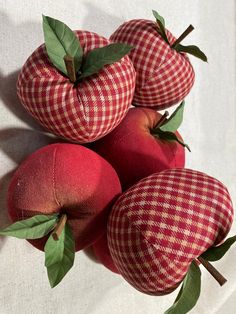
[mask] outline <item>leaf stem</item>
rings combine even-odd
[[[52,233],[52,236],[55,241],[58,241],[61,233],[66,223],[67,219],[67,215],[65,214],[63,214],[60,219]]]
[[[180,35],[178,39],[176,39],[176,40],[171,46],[171,48],[175,48],[183,39],[189,35],[189,33],[193,31],[194,29],[195,28],[191,25],[188,25],[190,26]]]
[[[75,71],[74,58],[68,55],[65,55],[64,58],[64,60],[67,71],[68,76],[71,82],[74,83],[76,80],[76,75]]]
[[[158,122],[155,127],[155,129],[160,127],[167,119],[167,117],[169,114],[168,110],[167,112],[166,110]]]
[[[227,279],[224,277],[223,276],[211,263],[203,258],[204,257],[199,256],[198,259],[203,266],[209,271],[211,275],[215,278],[218,283],[222,286],[227,282]]]

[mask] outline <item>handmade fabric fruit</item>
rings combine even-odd
[[[96,142],[90,147],[94,150],[108,161],[115,169],[120,179],[123,191],[124,190],[151,174],[170,168],[184,167],[185,161],[185,153],[181,136],[177,131],[182,121],[183,115],[184,103],[182,103],[174,112],[168,120],[164,121],[163,117],[160,113],[148,108],[131,108],[122,122],[110,133]]]
[[[179,43],[189,32],[183,34],[177,43],[175,38],[165,27],[165,21],[155,10],[153,12],[157,22],[143,19],[137,19],[128,21],[123,24],[111,35],[110,40],[114,42],[122,42],[136,47],[130,52],[129,56],[133,63],[137,74],[136,83],[136,87],[133,102],[134,106],[140,106],[153,107],[159,110],[169,107],[183,100],[190,91],[193,85],[195,76],[193,68],[185,52],[190,53],[206,61],[206,56],[195,46],[184,46]]]
[[[39,214],[51,215],[52,214],[67,214],[67,219],[75,237],[76,251],[80,250],[94,242],[97,238],[103,234],[107,221],[107,217],[111,204],[121,191],[119,180],[113,168],[101,157],[92,151],[80,145],[70,144],[54,144],[45,147],[37,151],[27,158],[25,162],[18,168],[13,177],[9,188],[8,201],[9,215],[14,222],[23,219]],[[35,247],[43,250],[47,237],[30,241]]]
[[[94,152],[82,146],[73,144],[53,144],[40,149],[27,158],[15,173],[10,184],[8,194],[8,205],[9,215],[14,224],[0,231],[1,235],[10,235],[26,239],[37,248],[45,251],[45,264],[48,268],[49,278],[52,287],[58,284],[73,264],[74,253],[90,245],[102,236],[106,228],[109,211],[113,203],[121,192],[118,176],[108,162]]]
[[[114,263],[110,253],[107,241],[107,233],[105,233],[102,237],[95,242],[93,244],[91,247],[94,254],[97,260],[101,263],[107,268],[111,271],[118,274],[120,273]]]
[[[122,44],[111,44],[107,39],[91,32],[79,30],[74,32],[62,22],[48,17],[43,17],[43,23],[45,43],[35,50],[25,63],[20,73],[17,84],[17,93],[22,104],[29,113],[43,126],[51,132],[59,136],[75,142],[84,143],[90,142],[103,136],[116,127],[122,120],[131,104],[135,86],[135,70],[127,54],[132,47]]]
[[[203,173],[194,170],[177,168],[166,170],[143,179],[120,196],[114,205],[108,220],[108,246],[115,265],[124,278],[135,288],[144,293],[152,295],[162,295],[172,292],[184,278],[189,269],[192,274],[196,285],[200,283],[199,267],[193,261],[210,250],[224,239],[229,231],[233,220],[233,211],[231,199],[225,186],[217,180]],[[200,289],[198,286],[194,293]],[[192,291],[187,294],[191,295]]]

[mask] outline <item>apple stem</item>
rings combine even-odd
[[[171,48],[175,48],[183,39],[189,35],[189,33],[193,31],[194,29],[195,28],[191,25],[189,25],[189,27],[182,33],[178,39],[176,39],[176,40],[171,46]]]
[[[199,256],[198,259],[203,266],[209,271],[211,275],[215,278],[218,283],[222,286],[227,282],[227,279],[224,277],[223,276],[211,263],[203,258],[204,257]]]
[[[168,114],[169,116],[169,112],[167,111],[166,110],[158,122],[155,127],[155,129],[159,128],[162,124],[163,126],[163,124],[167,119]]]
[[[60,219],[52,233],[52,236],[55,241],[58,241],[61,233],[66,223],[67,219],[67,215],[65,214],[63,214]]]
[[[74,58],[68,55],[65,55],[64,58],[64,60],[68,76],[71,82],[74,83],[76,80],[76,75],[75,71]]]

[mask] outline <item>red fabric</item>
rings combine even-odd
[[[71,227],[74,234],[76,245],[76,251],[80,250],[90,245],[98,239],[104,232],[106,228],[108,216],[111,206],[121,191],[119,180],[113,168],[101,157],[92,151],[82,146],[73,144],[53,144],[45,147],[37,151],[27,158],[25,162],[18,168],[13,177],[9,187],[8,198],[8,208],[10,217],[14,222],[38,214],[66,213],[68,218],[68,222]],[[41,239],[30,241],[33,245],[41,250],[43,250],[47,237]]]
[[[107,233],[105,233],[102,237],[95,242],[92,246],[93,251],[97,259],[107,268],[113,272],[119,274],[119,272],[113,261],[108,247],[107,238]]]
[[[93,141],[101,137],[114,129],[123,118],[131,104],[135,86],[135,71],[131,62],[128,56],[126,56],[114,64],[105,66],[99,73],[85,79],[79,83],[77,89],[70,83],[69,79],[60,73],[51,63],[46,52],[45,45],[42,45],[35,50],[25,63],[20,73],[17,84],[17,93],[23,105],[30,114],[43,126],[51,132],[59,136],[75,142],[84,143]],[[76,31],[76,34],[79,39],[85,54],[95,48],[101,47],[109,44],[108,40],[94,33],[85,31]]]
[[[217,180],[203,173],[193,170],[176,168],[178,169],[169,169],[157,174],[152,175],[142,180],[120,196],[114,205],[108,221],[108,245],[113,261],[124,278],[139,291],[153,295],[160,295],[170,293],[179,285],[187,271],[191,261],[200,255],[211,246],[219,244],[226,236],[230,229],[233,219],[233,208],[229,194],[225,186]]]
[[[161,117],[161,115],[152,109],[144,108],[132,108],[116,129],[98,141],[95,142],[91,147],[111,164],[116,171],[120,179],[123,191],[125,190],[142,179],[149,175],[169,168],[184,167],[185,161],[185,149],[179,143],[172,141],[166,141],[155,138],[154,136],[150,134],[151,129],[154,128]],[[177,131],[177,137],[181,138]]]
[[[194,71],[186,54],[178,53],[167,44],[157,32],[157,24],[152,21],[141,19],[135,19],[127,22],[123,24],[111,35],[110,40],[116,42],[121,42],[129,44],[135,47],[130,53],[129,56],[134,65],[137,74],[136,83],[136,87],[133,101],[134,105],[140,106],[153,107],[159,110],[169,107],[181,101],[189,92],[194,82]],[[173,44],[176,38],[166,29],[167,36],[170,43]]]

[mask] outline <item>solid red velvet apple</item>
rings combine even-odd
[[[171,106],[183,100],[190,91],[193,85],[195,76],[193,68],[186,54],[175,50],[172,45],[175,43],[176,39],[165,27],[164,19],[159,16],[158,22],[161,21],[161,25],[150,20],[140,19],[131,20],[123,24],[110,36],[110,40],[114,42],[122,42],[136,47],[130,52],[129,56],[134,65],[137,74],[135,94],[134,93],[133,104],[137,106],[152,107],[160,110]],[[181,44],[177,47],[183,47]]]
[[[185,154],[184,147],[175,141],[166,140],[159,138],[152,133],[162,116],[160,113],[148,108],[131,108],[126,116],[120,124],[110,133],[96,142],[90,147],[107,160],[115,169],[120,179],[123,191],[124,190],[136,183],[141,179],[146,177],[149,175],[169,168],[184,167],[185,161]],[[175,134],[180,140],[181,138],[180,134],[176,130]]]
[[[107,268],[111,271],[115,273],[120,274],[120,273],[116,266],[115,265],[110,253],[107,240],[107,232],[95,242],[93,244],[91,248],[97,260],[101,263]]]
[[[72,230],[75,241],[75,250],[78,251],[90,245],[102,236],[106,228],[109,211],[114,201],[121,192],[121,188],[117,174],[108,162],[94,152],[80,145],[70,144],[53,144],[43,148],[30,155],[16,171],[9,186],[8,199],[8,208],[10,217],[13,222],[37,215],[43,214],[48,215],[57,213],[67,215],[67,221]],[[44,250],[44,246],[49,235],[42,238],[28,241],[40,250]]]
[[[85,143],[93,141],[105,135],[117,126],[122,120],[131,104],[134,92],[135,84],[135,71],[131,61],[127,55],[121,58],[116,62],[111,62],[111,56],[119,59],[121,51],[117,47],[109,46],[108,51],[110,55],[105,54],[105,52],[99,53],[98,49],[109,45],[110,41],[95,33],[87,31],[79,30],[73,33],[66,25],[59,21],[48,17],[44,17],[45,44],[37,48],[27,60],[20,73],[17,84],[17,93],[22,104],[25,108],[41,125],[54,134],[74,142]],[[79,51],[77,63],[81,64],[81,70],[74,70],[75,79],[76,81],[72,83],[65,74],[66,72],[63,58],[69,48],[75,44],[76,42],[75,54]],[[85,74],[81,72],[86,66],[88,70]],[[95,68],[98,64],[103,65],[99,70]],[[48,43],[52,45],[48,48],[46,44],[48,36]],[[72,65],[76,63],[72,57]],[[65,40],[67,33],[69,40]],[[50,34],[46,34],[49,28]],[[58,57],[58,51],[62,51]],[[85,59],[90,57],[90,61]],[[56,59],[52,62],[53,57]],[[59,62],[58,69],[56,67]]]
[[[226,187],[216,179],[196,170],[176,168],[178,169],[169,169],[145,178],[122,194],[115,203],[109,217],[107,234],[109,250],[115,265],[125,279],[135,288],[144,293],[152,295],[163,295],[171,292],[178,286],[185,276],[192,262],[211,247],[221,243],[229,232],[233,219],[233,209],[231,199]]]

